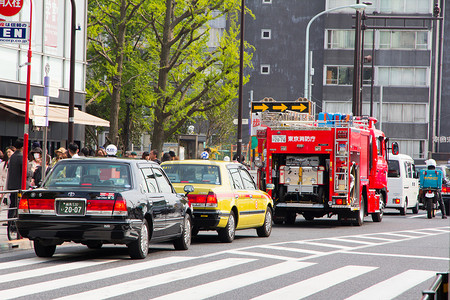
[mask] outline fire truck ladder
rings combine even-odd
[[[348,192],[349,178],[349,158],[350,154],[349,143],[349,138],[350,130],[347,126],[345,127],[336,127],[334,135],[335,135],[335,152],[333,164],[334,168],[334,188],[335,192]],[[346,134],[342,135],[345,130]]]

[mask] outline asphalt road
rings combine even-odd
[[[381,223],[373,223],[370,217],[366,217],[366,223],[360,227],[348,225],[341,226],[336,219],[321,219],[308,222],[300,216],[294,226],[279,225],[274,227],[270,238],[258,238],[255,230],[238,231],[234,243],[224,244],[218,242],[215,232],[200,232],[188,251],[175,251],[170,243],[153,245],[146,260],[130,260],[125,246],[107,246],[99,250],[90,250],[86,247],[74,244],[65,244],[57,248],[55,256],[50,259],[37,258],[32,250],[20,250],[2,254],[0,258],[0,300],[17,297],[21,299],[100,299],[107,298],[154,299],[283,299],[420,299],[422,290],[428,289],[434,279],[436,272],[448,271],[450,258],[450,219],[443,220],[438,213],[437,218],[428,220],[422,211],[417,215],[400,216],[396,211],[386,213]]]

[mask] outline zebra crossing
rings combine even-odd
[[[123,298],[133,292],[133,299],[203,299],[213,297],[220,299],[229,299],[228,293],[247,287],[256,286],[256,293],[247,299],[301,299],[313,296],[328,289],[365,276],[376,278],[375,282],[369,286],[358,286],[359,290],[345,298],[350,299],[392,299],[401,295],[413,287],[433,278],[438,270],[429,270],[407,269],[398,274],[390,274],[389,278],[377,276],[384,273],[384,265],[358,264],[330,267],[318,273],[312,270],[320,263],[315,258],[339,254],[363,255],[362,249],[382,244],[393,243],[450,233],[450,226],[417,230],[408,230],[389,233],[367,234],[274,243],[236,249],[197,257],[176,255],[154,259],[124,263],[124,258],[118,257],[114,258],[78,260],[76,254],[57,253],[52,259],[36,258],[26,258],[10,261],[0,261],[0,299],[92,299]],[[181,289],[171,290],[165,293],[161,287],[171,283],[180,284]],[[448,266],[450,259],[445,257],[437,257],[432,259],[445,261]],[[405,258],[415,258],[412,254]]]

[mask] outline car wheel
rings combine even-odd
[[[384,195],[382,194],[380,194],[379,199],[380,199],[379,206],[379,212],[375,213],[372,213],[372,218],[373,222],[381,222],[383,217],[385,205],[384,199]]]
[[[16,223],[15,221],[9,221],[7,225],[7,234],[8,240],[16,240],[21,239],[21,237],[17,228]]]
[[[296,214],[295,212],[293,213],[287,213],[286,216],[285,223],[289,225],[294,225],[296,220]]]
[[[360,210],[359,210],[355,212],[355,219],[353,224],[357,226],[361,226],[364,222],[365,210],[365,199],[363,196],[361,199],[361,203]]]
[[[90,249],[101,249],[103,245],[104,244],[100,241],[89,241],[84,244]]]
[[[412,208],[412,213],[414,214],[418,214],[419,210],[419,201],[416,201],[416,205]]]
[[[194,226],[193,225],[191,233],[192,237],[194,237],[198,235],[199,231],[200,231],[198,227]]]
[[[309,221],[313,221],[314,220],[314,216],[313,215],[308,213],[304,213],[303,216],[305,219],[305,220]]]
[[[46,245],[40,241],[38,240],[34,240],[33,244],[34,246],[35,254],[39,257],[52,257],[55,252],[56,248],[56,245]]]
[[[148,223],[146,219],[144,219],[141,230],[140,230],[138,239],[134,241],[127,245],[128,247],[130,257],[134,259],[142,259],[146,257],[148,253],[149,247],[149,228]]]
[[[235,216],[234,212],[232,211],[231,210],[226,227],[218,230],[219,240],[224,243],[230,243],[234,240],[236,227]]]
[[[258,237],[269,237],[271,233],[272,229],[272,210],[268,207],[265,215],[265,219],[263,225],[260,227],[256,229]]]
[[[407,203],[408,205],[406,198],[405,200],[402,208],[400,208],[400,215],[406,215],[407,211]]]
[[[182,229],[182,234],[179,238],[174,241],[174,248],[177,250],[187,250],[189,247],[191,243],[191,237],[192,227],[191,218],[189,214],[186,214],[184,219],[184,223]]]

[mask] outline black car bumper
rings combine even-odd
[[[221,217],[223,214],[219,211],[206,210],[202,210],[194,209],[193,216],[193,222],[194,226],[200,229],[214,229],[219,224]]]
[[[101,220],[97,221],[75,220],[51,220],[29,219],[22,219],[17,220],[17,226],[21,235],[32,240],[40,239],[41,240],[52,240],[56,243],[60,243],[66,241],[80,242],[93,241],[101,241],[105,243],[127,244],[138,239],[138,234],[142,225],[142,220]]]

